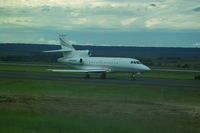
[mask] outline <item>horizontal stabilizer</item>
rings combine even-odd
[[[110,72],[108,70],[100,69],[95,69],[81,70],[72,70],[58,69],[47,69],[48,71],[57,72],[81,72],[79,73],[84,72],[84,73],[89,72],[97,72],[95,73],[102,72]]]
[[[74,50],[70,49],[61,49],[59,50],[55,50],[43,51],[44,52],[50,53],[61,52],[70,52]]]

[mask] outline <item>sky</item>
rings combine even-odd
[[[66,34],[69,41],[74,44],[84,45],[111,46],[139,46],[146,47],[144,46],[153,47],[200,47],[200,0],[0,0],[0,43],[24,43],[47,44],[59,44],[58,38],[58,34]]]

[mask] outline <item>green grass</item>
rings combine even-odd
[[[164,133],[171,132],[175,133],[182,132],[196,132],[196,130],[191,128],[192,129],[187,129],[183,126],[188,126],[187,123],[176,121],[171,120],[171,124],[164,121],[161,124],[162,119],[156,118],[147,118],[142,119],[135,116],[132,118],[124,118],[116,116],[112,118],[106,117],[96,117],[84,116],[70,115],[62,114],[64,115],[47,114],[43,114],[18,112],[14,112],[1,111],[0,113],[7,117],[3,117],[0,121],[4,120],[0,126],[2,132],[6,132],[25,133],[29,132],[30,133],[38,133],[42,132],[55,133],[55,132],[64,133],[68,132],[73,133],[92,133],[96,132],[103,133],[109,132],[110,133],[119,133],[123,132],[130,133],[135,132],[146,133],[153,132],[153,133],[157,132]],[[184,124],[178,129],[175,128],[177,123]],[[197,123],[191,121],[191,124],[196,124],[196,127],[198,127]],[[152,124],[147,124],[146,122],[150,123]],[[13,123],[17,123],[14,126]],[[12,121],[12,123],[9,122]]]
[[[1,79],[0,82],[1,88],[1,92],[9,92],[7,93],[13,92],[19,94],[30,94],[28,93],[34,94],[51,95],[76,96],[104,97],[113,98],[111,97],[118,98],[131,98],[154,99],[158,100],[162,99],[167,100],[167,99],[177,101],[183,101],[189,102],[190,100],[198,102],[200,102],[199,98],[200,94],[199,90],[195,88],[174,88],[163,86],[149,86],[147,87],[142,85],[126,84],[114,83],[116,84],[110,83],[97,83],[83,82],[63,81],[57,81],[37,80],[33,80],[13,79]],[[187,96],[190,95],[190,97]]]
[[[156,78],[167,79],[182,80],[194,80],[194,76],[198,74],[197,73],[189,72],[162,72],[156,71],[158,72],[154,71],[150,71],[152,72],[147,72],[142,75],[141,76],[141,77],[150,78]]]
[[[152,86],[115,83],[104,82],[76,81],[32,80],[31,79],[1,78],[0,81],[0,132],[5,133],[78,133],[119,133],[123,132],[127,133],[131,133],[135,132],[140,133],[200,133],[200,92],[199,88],[157,86]],[[155,72],[148,72],[139,76],[139,78],[159,78],[183,80],[192,80],[194,73],[183,73]],[[6,71],[41,72],[46,72],[47,67],[39,66],[2,65],[1,64],[0,71]],[[129,74],[110,74],[107,76],[116,77],[127,77]]]
[[[53,67],[49,66],[51,67],[45,66],[35,66],[21,65],[16,65],[18,64],[14,65],[5,65],[7,64],[3,65],[5,64],[0,64],[0,71],[13,71],[28,72],[50,72],[46,70],[48,69],[52,69],[51,68],[57,69],[55,68],[60,69],[62,69],[60,68],[64,69],[64,67]]]
[[[67,132],[78,133],[91,133],[95,132],[104,133],[119,133],[123,132],[130,133],[134,132],[147,133],[196,133],[200,132],[200,117],[199,119],[200,111],[199,107],[200,103],[200,90],[197,88],[190,88],[154,86],[147,86],[130,84],[95,83],[87,82],[59,81],[38,80],[18,79],[10,79],[2,78],[0,82],[0,132],[4,133],[24,133],[28,132],[33,133],[63,133]]]

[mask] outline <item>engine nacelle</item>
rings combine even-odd
[[[65,63],[74,64],[80,65],[84,63],[84,62],[83,58],[71,58],[69,59],[65,59],[64,61]]]
[[[74,53],[78,54],[75,56],[82,57],[90,57],[91,56],[91,52],[88,50],[79,50]]]

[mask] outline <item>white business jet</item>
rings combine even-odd
[[[72,70],[66,69],[47,69],[54,72],[69,72],[86,73],[86,78],[90,78],[89,72],[90,73],[101,73],[101,78],[105,79],[106,77],[106,73],[112,72],[114,73],[118,72],[119,73],[130,73],[132,74],[132,78],[135,79],[136,74],[151,70],[151,69],[140,62],[139,60],[131,58],[124,58],[104,57],[91,57],[91,54],[89,50],[76,50],[69,42],[64,40],[65,35],[59,35],[60,42],[61,46],[61,49],[57,50],[45,51],[43,52],[61,52],[63,53],[63,57],[56,60],[61,63],[62,63],[71,68],[73,68]]]

